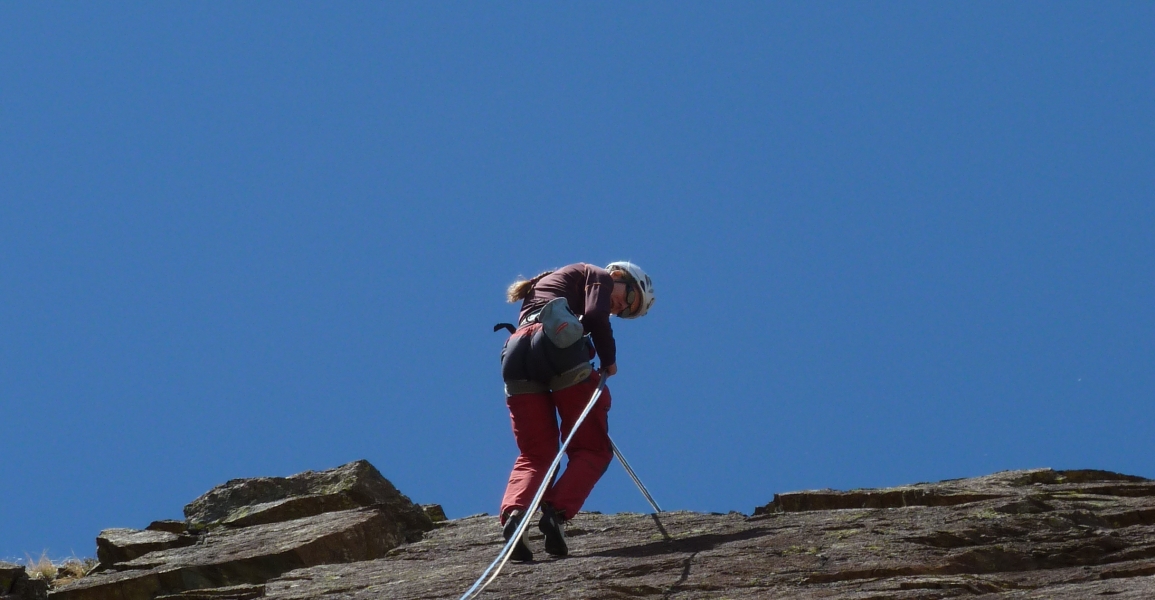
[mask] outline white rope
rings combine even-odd
[[[631,467],[612,439],[611,444],[614,454],[649,503],[657,513],[663,512]]]
[[[649,503],[653,508],[656,511],[651,515],[664,539],[671,542],[674,539],[667,533],[657,514],[663,512],[629,464],[612,439],[610,441],[614,454],[633,481]]]
[[[600,381],[589,402],[582,412],[560,448],[558,453],[548,470],[530,505],[526,510],[519,525],[498,556],[467,591],[461,596],[460,600],[468,600],[477,596],[497,577],[504,566],[508,561],[513,548],[523,535],[532,515],[536,510],[560,463],[562,457],[570,442],[580,426],[599,398],[605,386],[607,377],[602,372]]]

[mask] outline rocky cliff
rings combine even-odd
[[[511,564],[481,597],[604,599],[628,598],[713,599],[792,598],[882,600],[1155,598],[1155,481],[1103,471],[1059,471],[1041,469],[885,489],[805,491],[774,495],[773,501],[749,514],[661,513],[660,519],[671,538],[664,538],[651,515],[581,513],[568,524],[571,556],[557,560],[541,552],[541,536],[531,527],[530,544],[540,560]],[[144,530],[105,530],[98,539],[100,571],[49,593],[53,600],[208,600],[345,598],[456,599],[468,588],[504,545],[495,518],[481,515],[446,522],[436,506],[416,507],[366,462],[360,461],[326,472],[226,482],[185,507],[186,522],[156,522]]]

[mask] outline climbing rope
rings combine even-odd
[[[657,513],[663,512],[631,467],[617,446],[611,438],[610,442],[614,453],[623,466],[627,473],[631,478],[649,503]]]
[[[513,548],[523,535],[546,490],[550,483],[570,442],[580,426],[599,398],[605,386],[607,377],[602,371],[599,383],[591,398],[561,446],[557,455],[545,475],[541,484],[514,533],[507,542],[498,556],[467,591],[461,596],[460,600],[468,600],[477,596],[496,578],[509,559]]]
[[[613,452],[628,474],[649,503],[653,508],[655,512],[651,515],[664,539],[671,542],[673,538],[669,535],[658,517],[659,513],[663,512],[629,464],[617,446],[612,439],[610,440]]]

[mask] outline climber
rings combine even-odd
[[[617,374],[616,348],[609,316],[631,319],[646,315],[654,301],[652,282],[642,269],[629,262],[613,262],[604,269],[580,262],[512,284],[507,291],[508,302],[522,301],[518,325],[506,341],[500,360],[513,432],[520,453],[513,466],[499,512],[506,541],[514,534],[560,447],[558,417],[561,437],[568,435],[602,378]],[[607,419],[612,400],[607,387],[567,447],[568,465],[543,496],[539,528],[545,536],[545,551],[553,556],[567,555],[564,522],[575,516],[613,458]],[[517,561],[532,561],[532,553],[522,537],[514,547],[511,558]],[[602,369],[595,371],[590,361],[597,355]]]

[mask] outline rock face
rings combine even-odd
[[[567,527],[571,556],[557,559],[543,553],[541,535],[531,526],[528,542],[538,561],[510,564],[480,597],[520,599],[780,599],[935,600],[950,598],[993,600],[1030,599],[1084,600],[1090,598],[1155,599],[1155,481],[1102,471],[1057,471],[1042,469],[894,488],[845,491],[822,490],[780,494],[751,514],[662,513],[660,520],[672,539],[664,538],[650,515],[580,513]],[[294,520],[239,528],[217,525],[191,546],[157,550],[115,565],[116,571],[89,577],[52,593],[53,598],[140,600],[357,599],[458,599],[497,555],[504,542],[495,517],[479,516],[442,522],[419,541],[398,531],[378,506],[323,513]],[[216,512],[219,524],[238,512],[235,508]]]
[[[308,471],[288,477],[237,479],[216,487],[187,505],[184,510],[187,521],[195,526],[225,525],[239,527],[290,520],[330,512],[368,506],[378,506],[398,519],[408,529],[419,531],[428,530],[429,521],[422,510],[405,497],[368,462],[362,459],[331,470],[318,472]]]
[[[290,570],[317,565],[361,561],[378,558],[407,541],[416,541],[434,526],[422,509],[404,497],[366,461],[357,461],[329,471],[304,473],[288,478],[266,478],[231,481],[210,491],[187,507],[189,522],[157,521],[146,530],[112,529],[103,531],[97,541],[102,571],[52,591],[50,597],[57,600],[146,600],[156,598],[251,598],[263,595],[263,583]]]
[[[580,514],[568,526],[571,556],[556,560],[543,553],[540,534],[529,537],[539,562],[509,565],[481,597],[519,599],[542,598],[601,599],[636,598],[934,600],[947,598],[1084,600],[1099,597],[1151,600],[1155,593],[1155,482],[1106,472],[1034,470],[1002,473],[986,477],[880,490],[798,492],[779,495],[755,515],[664,513],[661,521],[674,540],[666,542],[649,516]],[[399,547],[386,558],[358,564],[324,565],[294,571],[265,583],[265,597],[281,600],[323,598],[458,599],[498,553],[503,541],[493,516],[450,521],[420,542]]]
[[[379,557],[405,541],[405,537],[398,534],[385,514],[379,510],[369,508],[335,512],[283,522],[208,533],[202,542],[193,546],[156,551],[115,566],[116,571],[91,576],[53,592],[52,597],[60,600],[89,599],[152,598],[156,595],[243,584],[260,584],[289,570],[308,566],[366,560]]]
[[[447,518],[442,507],[438,504],[426,504],[420,506],[433,523],[439,523],[447,520]]]
[[[27,573],[25,567],[0,561],[0,600],[43,600],[47,598],[48,588],[47,582],[30,578]]]
[[[127,562],[150,552],[176,547],[191,545],[197,540],[194,536],[177,534],[170,532],[117,528],[102,531],[97,538],[97,557],[101,565],[106,569],[112,567],[117,563]]]

